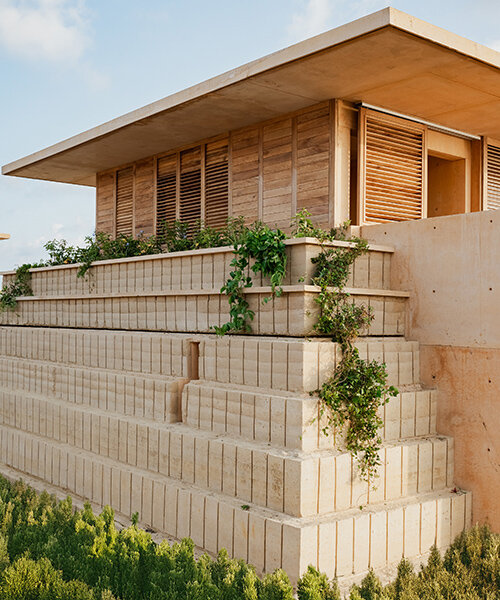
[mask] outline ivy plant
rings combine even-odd
[[[231,331],[247,333],[251,331],[250,321],[254,319],[254,313],[251,309],[245,295],[245,290],[253,286],[251,271],[255,274],[261,273],[265,277],[269,277],[271,285],[271,296],[265,297],[264,302],[268,302],[273,295],[280,296],[282,292],[281,285],[286,272],[286,247],[284,243],[287,234],[278,229],[274,230],[259,221],[251,226],[242,230],[239,237],[234,246],[234,257],[230,264],[232,268],[227,281],[221,289],[221,293],[225,293],[228,297],[230,308],[230,320],[221,326],[213,328],[218,335],[223,335]]]
[[[0,292],[0,312],[11,310],[15,310],[17,303],[17,298],[20,296],[32,296],[33,294],[31,286],[31,274],[30,269],[36,265],[24,264],[16,269],[14,280],[3,286]]]
[[[316,236],[322,243],[320,253],[311,260],[316,267],[312,283],[320,288],[315,300],[321,309],[315,327],[316,332],[331,336],[333,341],[340,345],[342,356],[333,373],[316,392],[320,401],[320,415],[326,420],[322,430],[325,436],[336,430],[345,430],[345,447],[358,461],[360,477],[369,481],[375,477],[380,462],[379,453],[382,441],[379,432],[383,422],[379,415],[379,409],[388,401],[389,397],[397,395],[396,388],[387,385],[387,373],[385,364],[374,360],[368,362],[362,359],[354,343],[357,337],[373,321],[373,314],[366,306],[355,304],[345,289],[353,262],[368,251],[368,241],[358,238],[351,238],[348,246],[332,247],[324,243],[333,239],[346,239],[347,226],[345,224],[340,231],[323,232],[315,230]],[[302,214],[299,224],[303,232],[311,228],[307,215]]]

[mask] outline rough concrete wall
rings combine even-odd
[[[474,491],[473,521],[489,522],[496,531],[500,531],[500,517],[496,498],[500,489],[500,310],[500,210],[422,220],[362,227],[362,234],[370,240],[393,245],[396,250],[392,264],[392,288],[410,291],[408,337],[421,343],[421,377],[426,384],[438,386],[440,393],[438,407],[438,432],[455,437],[456,481],[459,486]]]

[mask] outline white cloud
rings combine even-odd
[[[293,14],[289,28],[289,32],[292,37],[299,39],[310,37],[328,29],[332,14],[333,4],[330,0],[307,0],[301,11]]]
[[[388,2],[381,0],[301,0],[300,7],[292,16],[288,28],[288,33],[292,41],[298,41],[310,37],[379,9],[388,6]]]
[[[86,27],[83,0],[0,0],[0,43],[11,53],[24,58],[35,59],[44,58],[52,61],[69,62],[78,60],[82,55],[87,45]]]

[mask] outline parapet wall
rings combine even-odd
[[[473,521],[488,522],[500,533],[500,513],[497,506],[496,491],[500,489],[500,242],[500,211],[490,211],[398,223],[362,227],[362,235],[372,241],[394,245],[395,251],[391,272],[392,286],[410,291],[407,337],[421,343],[422,382],[439,387],[438,431],[455,437],[456,459],[456,483],[474,493]]]
[[[19,298],[16,311],[0,313],[0,324],[49,327],[91,328],[123,330],[209,333],[230,319],[227,296],[219,292],[231,273],[232,248],[225,247],[98,262],[93,265],[84,278],[77,278],[78,264],[32,269],[33,296]],[[264,302],[271,294],[270,282],[260,276],[253,277],[255,285],[246,292],[250,307],[255,313],[251,332],[257,335],[302,336],[315,335],[314,326],[320,309],[315,300],[320,289],[310,284],[314,269],[311,259],[319,253],[321,247],[316,240],[301,238],[287,241],[287,275],[283,283],[282,294]],[[406,293],[388,289],[391,251],[386,247],[375,247],[356,260],[348,284],[353,300],[371,307],[375,317],[366,335],[404,335]],[[8,272],[4,277],[6,284],[15,276]],[[347,246],[348,242],[335,242],[328,245]]]

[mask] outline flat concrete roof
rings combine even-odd
[[[2,174],[93,186],[96,173],[287,113],[332,98],[340,98],[354,102],[365,102],[473,134],[500,138],[500,53],[392,8],[387,8],[259,59],[131,112],[2,167]]]

